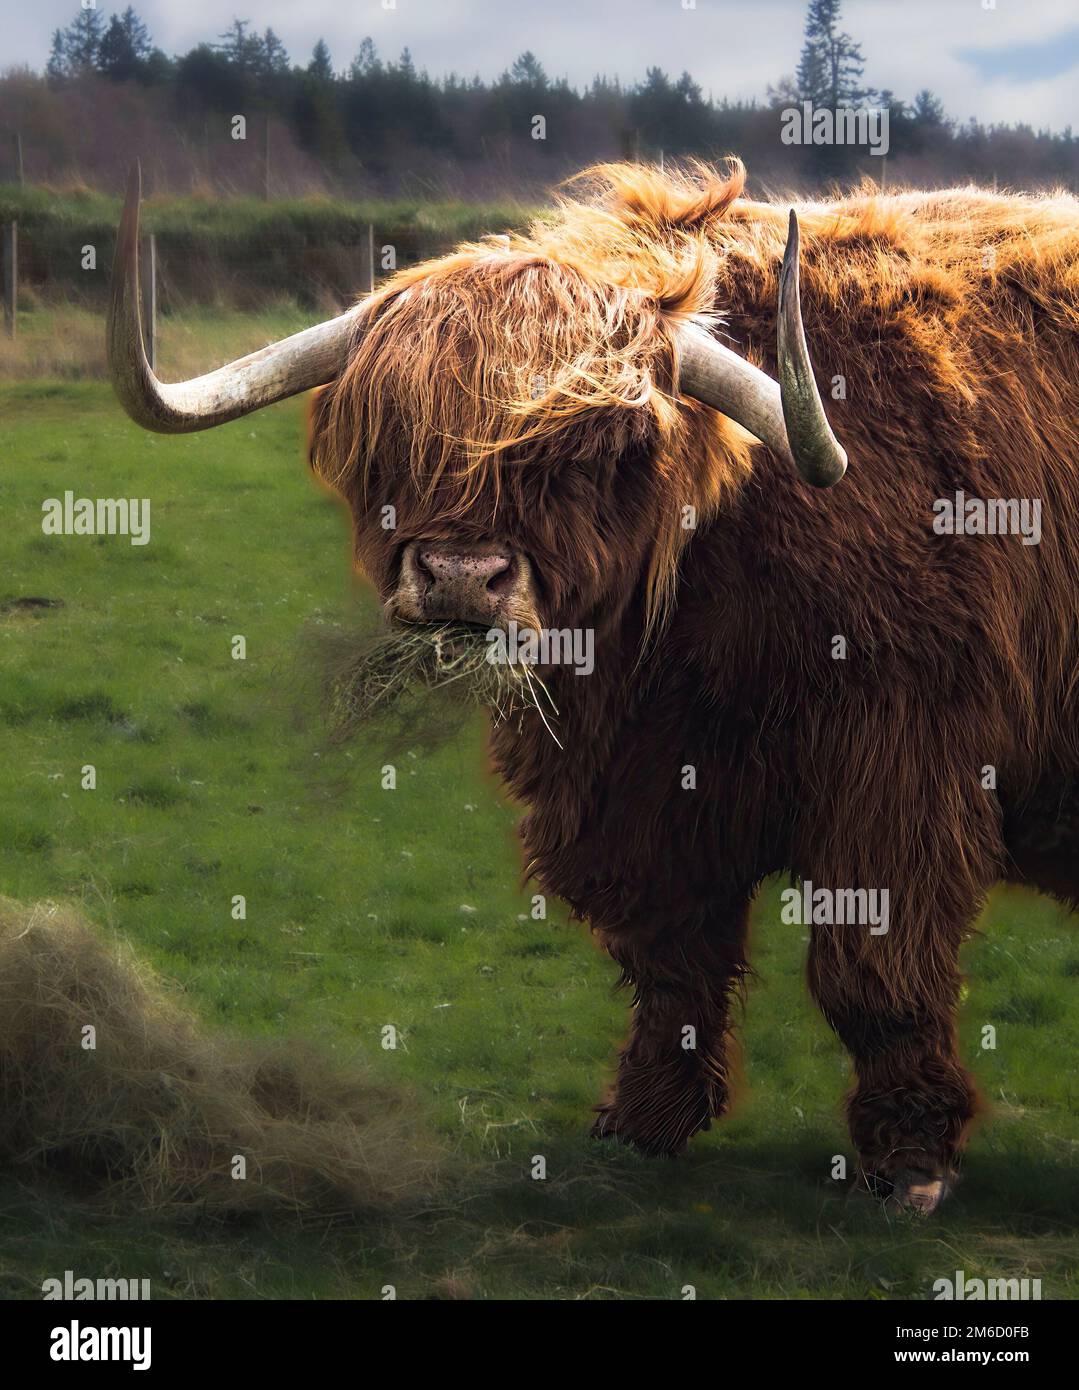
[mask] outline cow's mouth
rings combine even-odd
[[[436,670],[448,671],[461,669],[474,657],[481,646],[486,648],[491,625],[486,626],[476,623],[431,620],[419,621],[404,619],[391,609],[389,617],[390,631],[399,635],[401,641],[427,643],[430,647],[429,658]]]

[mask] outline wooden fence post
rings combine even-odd
[[[143,331],[147,357],[151,370],[156,371],[157,302],[156,287],[156,244],[155,235],[151,233],[145,239],[141,248],[140,285],[142,308]]]
[[[4,318],[7,334],[13,339],[16,334],[18,287],[18,221],[13,221],[3,227],[3,284]]]

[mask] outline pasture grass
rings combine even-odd
[[[168,364],[168,379],[179,380],[198,375],[318,322],[320,315],[283,297],[263,305],[256,314],[192,304],[177,312],[158,315],[158,362]],[[36,300],[21,309],[15,338],[0,335],[0,381],[17,382],[107,380],[107,366],[102,311],[75,301],[53,302]],[[324,317],[332,316],[341,306],[327,303]]]
[[[0,894],[71,902],[172,981],[205,1025],[256,1039],[301,1039],[416,1095],[450,1156],[441,1186],[394,1213],[338,1222],[282,1214],[223,1219],[103,1215],[67,1188],[0,1173],[0,1296],[36,1298],[46,1276],[148,1276],[154,1298],[378,1297],[389,1283],[401,1298],[679,1299],[691,1284],[699,1297],[926,1299],[939,1276],[1041,1277],[1045,1299],[1079,1294],[1079,1176],[1076,1172],[1079,936],[1055,904],[1014,890],[995,893],[966,957],[963,1050],[989,1105],[970,1146],[963,1182],[946,1211],[926,1222],[893,1217],[831,1175],[835,1155],[853,1161],[840,1110],[848,1063],[805,994],[803,930],[780,925],[778,885],[768,885],[756,907],[741,1096],[734,1114],[673,1163],[590,1142],[584,1135],[626,1027],[627,999],[612,992],[616,971],[558,905],[533,921],[513,836],[518,813],[486,773],[481,718],[446,746],[396,754],[397,790],[383,791],[380,747],[326,748],[311,715],[303,633],[349,621],[368,601],[347,576],[347,524],[337,505],[304,474],[301,406],[290,402],[207,434],[163,439],[137,430],[97,382],[0,385],[0,670]],[[151,498],[152,541],[42,535],[41,502],[70,490],[81,496]],[[96,790],[81,789],[84,766],[96,768]],[[233,919],[233,896],[246,897],[246,919]],[[996,1028],[996,1050],[981,1047],[985,1025]],[[395,1050],[381,1046],[387,1024],[398,1030]],[[235,636],[246,639],[246,660],[232,659]],[[532,1178],[535,1156],[546,1159],[546,1179]]]

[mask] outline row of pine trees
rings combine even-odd
[[[860,45],[843,29],[840,0],[810,0],[801,54],[794,72],[777,80],[760,103],[731,102],[703,90],[688,71],[676,77],[653,66],[634,83],[599,75],[584,91],[549,76],[535,54],[525,53],[493,81],[453,74],[435,78],[417,69],[407,48],[395,61],[385,61],[366,37],[345,70],[338,70],[321,38],[306,63],[295,63],[271,27],[259,32],[239,18],[222,34],[172,58],[161,50],[133,6],[106,19],[98,8],[80,8],[69,26],[54,33],[46,74],[38,79],[51,91],[116,86],[141,90],[154,117],[183,130],[219,128],[219,118],[231,113],[270,113],[285,136],[326,174],[328,183],[393,191],[416,169],[430,182],[437,161],[467,190],[469,172],[484,164],[542,182],[598,158],[719,157],[732,151],[742,154],[759,180],[812,185],[881,169],[863,150],[807,146],[792,152],[778,146],[779,109],[808,100],[820,107],[883,105],[890,110],[891,158],[907,181],[936,183],[968,178],[1076,186],[1079,141],[1070,134],[955,123],[932,93],[924,89],[907,99],[868,84]]]

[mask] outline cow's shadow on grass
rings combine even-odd
[[[754,1215],[788,1224],[793,1231],[815,1225],[824,1209],[834,1218],[847,1213],[850,1219],[889,1220],[898,1215],[869,1195],[848,1158],[846,1175],[832,1177],[836,1156],[834,1142],[824,1132],[770,1142],[735,1142],[693,1147],[677,1159],[649,1159],[611,1141],[565,1140],[534,1147],[546,1149],[548,1181],[531,1183],[535,1202],[563,1206],[568,1217],[579,1203],[614,1216],[618,1209],[645,1201],[733,1215]],[[974,1146],[965,1158],[955,1191],[933,1219],[912,1218],[917,1229],[932,1230],[935,1223],[978,1230],[992,1226],[1049,1234],[1079,1231],[1079,1171],[1068,1153],[1037,1152],[1025,1154],[1015,1148]],[[511,1204],[521,1199],[510,1179],[500,1198]]]
[[[888,1211],[849,1178],[831,1178],[835,1134],[823,1128],[768,1142],[710,1136],[677,1160],[646,1159],[621,1146],[577,1135],[535,1136],[500,1158],[461,1151],[439,1189],[387,1213],[334,1220],[284,1214],[222,1220],[103,1217],[59,1189],[0,1187],[0,1216],[10,1237],[1,1297],[40,1297],[40,1280],[69,1268],[88,1275],[121,1274],[151,1278],[154,1298],[383,1297],[388,1286],[401,1298],[680,1299],[689,1296],[724,1298],[928,1299],[942,1277],[1039,1278],[1044,1299],[1067,1297],[1079,1254],[1079,1177],[1063,1149],[1024,1155],[1007,1139],[975,1145],[951,1202],[928,1220]]]
[[[703,1282],[709,1296],[754,1297],[929,1298],[935,1281],[960,1269],[984,1277],[1043,1277],[1045,1298],[1065,1296],[1079,1250],[1079,1176],[1065,1155],[980,1152],[967,1157],[961,1180],[947,1205],[929,1219],[883,1207],[852,1174],[844,1181],[832,1179],[833,1149],[826,1133],[810,1134],[786,1141],[703,1146],[676,1160],[646,1159],[612,1143],[566,1141],[547,1146],[547,1179],[503,1172],[496,1187],[477,1199],[474,1217],[482,1211],[489,1230],[513,1228],[519,1240],[529,1235],[537,1248],[559,1243],[585,1266],[607,1264],[614,1297],[648,1273],[671,1286],[665,1296],[679,1297],[670,1281]]]

